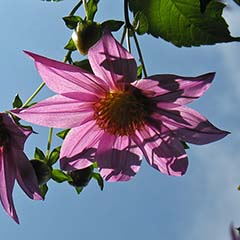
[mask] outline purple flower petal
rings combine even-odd
[[[148,163],[153,167],[159,171],[165,174],[175,176],[180,176],[184,174],[187,170],[188,162],[187,156],[182,144],[179,141],[179,140],[170,135],[161,135],[146,125],[145,128],[140,130],[141,131],[136,131],[136,135],[133,139],[142,151]]]
[[[137,68],[136,63],[132,55],[117,42],[113,37],[109,31],[105,31],[101,39],[92,47],[90,49],[88,53],[91,66],[96,76],[104,80],[105,80],[106,84],[110,85],[110,89],[115,89],[118,84],[118,88],[122,84],[130,83],[136,80],[136,76]]]
[[[134,85],[138,88],[144,91],[144,93],[150,97],[156,98],[160,102],[168,102],[182,105],[189,103],[198,98],[209,88],[212,81],[214,77],[215,73],[209,73],[196,77],[185,77],[173,75],[156,75],[148,77],[148,79],[143,79],[135,82]]]
[[[57,128],[71,128],[76,127],[85,122],[93,119],[93,114],[92,103],[83,102],[83,103],[77,100],[68,98],[60,95],[56,95],[40,102],[27,109],[24,109],[19,112],[19,110],[14,110],[12,111],[15,115],[24,120],[40,125]]]
[[[95,158],[95,154],[98,143],[103,133],[103,131],[96,125],[95,121],[90,121],[79,127],[73,128],[68,134],[63,143],[60,154],[60,165],[63,170],[71,170],[82,169],[92,165],[92,163],[96,161]]]
[[[140,168],[141,161],[142,157],[142,153],[140,150],[128,136],[117,136],[111,135],[105,132],[99,144],[98,149],[96,155],[97,162],[100,169],[100,173],[105,180],[110,182],[123,181],[128,181],[137,173]]]
[[[218,140],[224,137],[229,134],[229,132],[221,130],[217,128],[209,122],[206,118],[196,111],[192,109],[185,106],[167,110],[165,109],[158,109],[158,115],[153,116],[158,119],[161,123],[175,133],[178,137],[180,139],[187,142],[202,145],[200,144],[205,144],[213,142]]]
[[[55,92],[60,94],[65,92],[78,91],[82,93],[98,94],[103,92],[106,87],[107,90],[108,86],[100,79],[94,75],[78,67],[54,60],[29,52],[25,51],[25,53],[34,59],[36,67],[39,73],[43,80],[51,90]]]
[[[12,149],[11,154],[12,159],[15,159],[16,169],[16,176],[18,183],[26,194],[32,199],[37,200],[42,200],[42,198],[39,189],[37,178],[33,168],[31,164],[24,153],[21,151]]]
[[[17,216],[13,201],[12,195],[15,179],[15,167],[13,163],[11,157],[10,159],[8,155],[3,147],[0,147],[0,199],[4,209],[9,215],[11,217],[18,223],[19,223],[18,216]]]

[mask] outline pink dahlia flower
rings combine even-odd
[[[209,73],[195,78],[172,75],[156,75],[136,81],[137,66],[133,56],[116,41],[110,33],[105,32],[103,36],[89,51],[89,59],[94,75],[80,68],[53,60],[31,53],[27,52],[34,60],[39,73],[47,86],[57,94],[25,110],[15,112],[17,116],[32,123],[55,128],[71,128],[62,146],[60,156],[61,169],[68,171],[85,168],[96,161],[102,176],[108,181],[126,181],[133,177],[139,169],[143,155],[151,166],[163,173],[170,175],[179,176],[185,173],[188,163],[187,156],[181,141],[198,144],[206,144],[221,139],[229,133],[215,127],[204,117],[197,112],[185,106],[202,95],[208,89],[215,73]]]
[[[18,224],[19,222],[14,205],[12,195],[15,179],[26,194],[31,198],[35,200],[41,200],[42,198],[40,194],[36,175],[31,165],[23,151],[24,145],[27,138],[33,131],[19,127],[8,114],[4,113],[0,113],[0,199],[4,209]]]

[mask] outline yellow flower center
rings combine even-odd
[[[140,129],[144,124],[145,119],[149,114],[149,110],[148,106],[150,101],[137,89],[129,88],[131,89],[112,92],[110,92],[96,103],[95,102],[94,108],[95,112],[94,116],[97,123],[99,127],[111,134],[123,136],[126,135],[130,135],[134,133],[136,129]]]

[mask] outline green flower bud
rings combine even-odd
[[[77,170],[68,172],[68,173],[72,179],[73,180],[68,183],[75,187],[83,187],[87,186],[92,177],[92,173],[93,169],[92,166],[91,166],[84,169]]]
[[[97,22],[87,21],[81,21],[83,22],[78,22],[77,26],[72,35],[72,39],[75,45],[78,50],[82,55],[86,55],[88,52],[89,48],[95,44],[100,38],[102,34],[102,29],[101,24],[95,23]]]
[[[36,174],[39,186],[40,185],[42,185],[46,183],[51,177],[51,169],[47,164],[42,161],[37,159],[32,159],[34,160],[30,160],[30,162],[32,165]]]

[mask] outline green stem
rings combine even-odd
[[[131,48],[130,37],[130,30],[131,29],[127,28],[126,37],[127,42],[127,46],[128,52],[132,53],[131,52]]]
[[[73,16],[81,5],[82,5],[82,0],[80,0],[78,3],[72,10],[69,14],[69,16]]]
[[[52,141],[53,129],[54,128],[49,128],[48,143],[47,144],[46,157],[47,161],[49,159],[51,146]]]
[[[35,91],[27,100],[22,106],[22,108],[26,107],[35,97],[41,90],[45,85],[45,84],[43,81],[40,85]]]
[[[85,0],[83,0],[84,9],[86,17],[86,20],[90,19],[89,18],[87,8],[87,1]]]
[[[145,78],[147,77],[147,73],[143,57],[139,43],[136,35],[134,31],[133,32],[133,36],[136,46],[139,57],[139,61],[141,62],[143,69],[144,76]]]
[[[125,25],[124,28],[121,39],[120,43],[122,46],[126,35],[126,29],[127,29]]]
[[[132,26],[129,19],[128,6],[128,0],[124,0],[124,11],[125,23],[127,28],[132,29]]]

